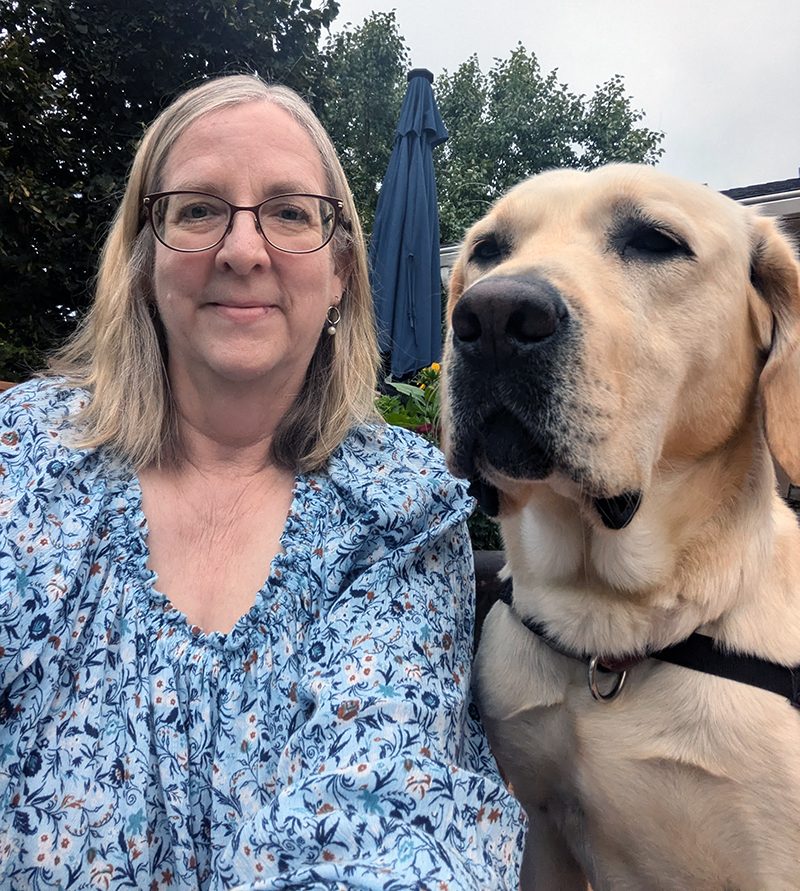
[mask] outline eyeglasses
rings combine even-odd
[[[153,231],[160,242],[170,249],[181,252],[197,252],[210,249],[220,244],[232,228],[235,213],[246,210],[254,215],[257,230],[272,247],[285,252],[301,254],[318,251],[331,240],[343,209],[343,202],[336,198],[307,194],[289,194],[274,196],[254,206],[236,206],[221,198],[203,192],[172,191],[147,194],[143,200]]]

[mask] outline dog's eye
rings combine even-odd
[[[471,259],[481,262],[490,262],[499,259],[502,254],[502,250],[497,240],[491,236],[478,241],[473,247],[471,255]]]
[[[689,252],[686,245],[670,234],[658,228],[644,226],[638,228],[627,234],[621,239],[621,252],[623,256],[640,256],[656,258],[665,258],[678,253],[685,254]]]

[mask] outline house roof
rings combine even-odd
[[[800,178],[790,179],[740,187],[722,191],[722,193],[735,200],[781,194],[792,192],[800,191]]]
[[[753,185],[724,191],[723,194],[743,204],[753,207],[760,214],[779,219],[784,232],[800,247],[800,177],[785,180]]]

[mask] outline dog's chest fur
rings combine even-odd
[[[705,584],[718,586],[717,596],[691,601],[673,584],[684,555],[671,553],[662,526],[644,510],[634,529],[617,532],[581,527],[577,513],[558,507],[558,497],[548,490],[538,499],[536,493],[515,517],[503,523],[509,563],[514,569],[514,607],[496,604],[485,622],[475,667],[476,691],[481,713],[500,765],[533,822],[525,870],[546,865],[555,848],[542,842],[553,826],[592,882],[593,891],[783,888],[786,874],[800,886],[800,713],[779,696],[648,658],[631,669],[619,699],[598,703],[590,694],[587,664],[556,652],[521,623],[520,614],[548,621],[555,636],[574,651],[622,656],[689,633],[715,615],[719,599],[732,602],[743,581],[743,564],[753,571],[743,582],[754,590],[773,583],[765,580],[756,536],[744,546],[754,548],[726,579],[707,555],[702,558],[711,568]],[[744,602],[714,632],[745,649],[758,643],[762,630],[774,627],[755,594],[751,610]],[[628,564],[629,574],[652,572],[650,595],[626,596],[625,589],[608,584],[602,568],[609,555]],[[781,603],[791,626],[781,642],[800,663],[800,606],[796,595]],[[523,879],[523,888],[561,888],[558,884]],[[797,536],[793,518],[780,511],[788,538]],[[608,690],[616,678],[607,675],[599,684]],[[779,635],[770,630],[763,633],[774,645]],[[645,554],[644,569],[635,568],[640,552]],[[763,884],[773,869],[775,884]]]

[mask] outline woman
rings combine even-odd
[[[84,326],[55,362],[51,377],[9,390],[0,413],[0,580],[0,886],[11,888],[257,888],[494,889],[514,887],[520,844],[520,812],[501,786],[468,703],[472,612],[469,544],[464,524],[471,505],[434,450],[413,435],[374,424],[371,415],[376,358],[363,241],[342,170],[320,123],[293,92],[243,75],[208,82],[180,98],[157,119],[142,143],[103,255],[94,304]]]

